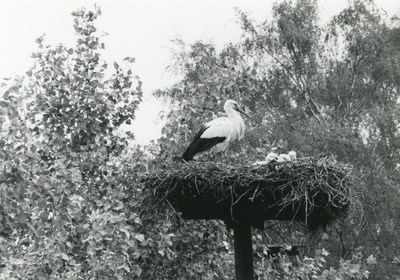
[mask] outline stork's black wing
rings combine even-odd
[[[204,138],[200,137],[204,134],[204,132],[210,127],[206,125],[203,125],[200,130],[195,136],[192,142],[189,146],[184,153],[182,157],[183,160],[186,161],[192,160],[195,155],[199,153],[204,152],[210,149],[214,146],[221,142],[225,141],[226,137],[218,137]]]

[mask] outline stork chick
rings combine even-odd
[[[297,155],[295,151],[291,151],[287,154],[290,156],[291,160],[291,161],[295,162],[297,159]]]
[[[291,157],[287,154],[280,154],[278,157],[277,161],[278,163],[287,162],[291,161]]]
[[[255,162],[252,164],[253,166],[260,165],[264,165],[268,164],[273,161],[278,159],[278,155],[276,153],[270,152],[267,156],[265,161],[259,161]]]
[[[296,161],[297,158],[296,153],[295,151],[291,151],[287,154],[280,154],[277,160],[277,162],[281,163],[284,162],[289,162]]]

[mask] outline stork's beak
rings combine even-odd
[[[239,105],[238,107],[237,105],[236,110],[246,116],[246,117],[250,118],[250,116],[243,110],[245,109],[242,109]]]

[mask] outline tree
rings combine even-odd
[[[143,239],[142,234],[135,231],[141,223],[136,212],[132,212],[126,200],[138,191],[137,181],[141,154],[134,150],[137,162],[128,161],[120,156],[128,148],[128,142],[132,137],[121,132],[120,126],[133,118],[142,96],[140,79],[129,70],[124,70],[114,62],[114,73],[106,77],[107,64],[99,58],[104,45],[96,34],[95,21],[101,13],[97,7],[93,12],[82,9],[73,12],[75,30],[78,36],[76,48],[68,48],[61,45],[54,47],[45,45],[43,36],[36,40],[39,50],[32,55],[36,63],[23,79],[17,81],[4,92],[1,102],[2,126],[1,155],[2,159],[0,225],[2,240],[0,247],[2,268],[0,274],[0,279],[34,279],[38,278],[55,279],[76,279],[82,276],[97,278],[108,277],[121,279],[128,274],[140,275],[142,269],[136,264],[129,264],[126,256],[130,250],[134,250]]]
[[[211,119],[226,99],[231,98],[251,109],[253,118],[246,120],[247,130],[245,138],[240,144],[231,146],[224,161],[228,163],[250,163],[263,157],[274,146],[285,152],[289,149],[297,150],[300,156],[315,156],[328,153],[335,155],[338,160],[353,165],[362,207],[357,206],[350,218],[342,224],[330,227],[330,242],[316,240],[332,253],[327,260],[329,265],[339,264],[339,257],[350,259],[354,256],[376,256],[378,263],[370,276],[379,279],[396,275],[396,267],[385,260],[395,260],[398,246],[393,235],[399,225],[394,221],[398,208],[399,197],[395,186],[399,183],[399,175],[395,168],[398,163],[399,123],[399,108],[396,102],[399,97],[399,69],[398,28],[388,26],[371,1],[354,1],[326,26],[320,26],[316,1],[301,0],[297,1],[283,1],[273,6],[273,19],[257,24],[246,14],[239,10],[238,15],[243,31],[242,41],[236,45],[230,44],[218,54],[212,43],[198,42],[189,46],[179,41],[175,70],[183,76],[182,81],[165,91],[158,92],[159,96],[168,99],[174,109],[166,114],[168,120],[160,140],[161,156],[171,165],[175,156],[179,157],[201,123]],[[385,248],[390,240],[393,251],[384,251],[375,248]]]

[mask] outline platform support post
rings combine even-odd
[[[234,241],[235,263],[235,270],[236,280],[254,280],[253,261],[253,255],[251,235],[251,229],[250,225],[243,224],[241,225],[234,225]]]

